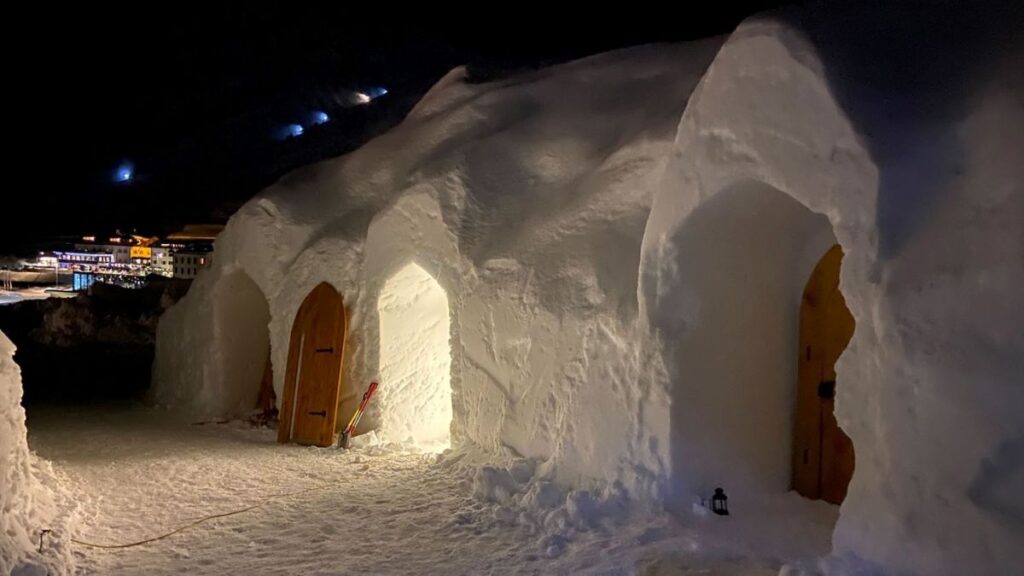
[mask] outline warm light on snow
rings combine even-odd
[[[418,265],[410,263],[400,270],[385,283],[378,302],[380,325],[381,374],[380,399],[382,418],[382,436],[391,441],[404,441],[429,451],[439,452],[450,447],[450,427],[453,415],[450,378],[451,360],[449,337],[449,307],[447,295],[438,282]]]

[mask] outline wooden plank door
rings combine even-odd
[[[333,444],[341,386],[341,372],[346,334],[346,316],[341,295],[330,285],[322,282],[312,290],[300,307],[294,322],[290,340],[284,390],[279,418],[278,441],[309,445],[328,446]]]
[[[854,451],[852,442],[839,426],[834,415],[836,377],[835,364],[854,332],[854,320],[839,289],[839,274],[843,253],[837,244],[820,260],[807,283],[802,297],[800,315],[800,344],[798,366],[797,400],[794,429],[793,488],[808,498],[821,499],[837,504],[843,501],[854,468]]]

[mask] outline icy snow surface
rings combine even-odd
[[[74,538],[99,544],[127,543],[153,537],[207,515],[226,512],[265,502],[265,507],[211,521],[150,544],[118,550],[99,550],[72,544],[79,573],[112,575],[211,574],[702,574],[765,576],[777,574],[781,562],[825,553],[836,508],[789,495],[752,509],[739,509],[730,517],[687,515],[681,522],[662,514],[628,510],[615,494],[595,495],[579,491],[567,493],[549,483],[534,481],[530,463],[521,460],[506,467],[476,467],[468,453],[449,453],[443,456],[403,453],[379,445],[346,451],[278,445],[272,430],[252,428],[240,423],[194,425],[180,422],[164,412],[137,408],[107,408],[86,410],[44,409],[32,413],[30,442],[68,478],[64,481],[75,490],[82,512],[73,527]]]

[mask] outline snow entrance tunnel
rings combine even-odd
[[[270,313],[268,301],[258,286],[245,272],[237,271],[230,274],[218,283],[216,297],[216,341],[220,343],[222,379],[224,388],[223,403],[224,413],[232,415],[248,415],[260,404],[272,405],[272,399],[259,398],[266,389],[264,382],[268,376],[270,348],[270,338],[269,329]]]
[[[696,208],[677,230],[672,242],[676,250],[676,283],[670,296],[677,324],[666,342],[666,358],[672,379],[671,445],[673,484],[678,493],[710,493],[716,486],[730,486],[736,494],[787,492],[794,483],[794,431],[797,396],[801,301],[814,268],[837,243],[828,217],[813,212],[786,194],[758,181],[746,181],[727,188]]]
[[[384,285],[378,300],[378,310],[380,325],[380,355],[382,434],[387,440],[406,442],[428,451],[440,452],[450,447],[450,429],[453,415],[451,377],[450,323],[448,295],[431,275],[415,263],[410,263],[391,276]]]

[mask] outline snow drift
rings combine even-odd
[[[263,362],[268,339],[279,397],[292,320],[306,293],[323,280],[340,290],[349,313],[342,409],[346,415],[370,379],[384,373],[381,397],[363,421],[383,437],[417,443],[438,439],[436,421],[420,439],[406,427],[415,408],[450,393],[452,445],[532,462],[530,494],[552,485],[615,490],[633,500],[683,505],[726,484],[738,509],[788,490],[796,362],[796,316],[803,286],[819,258],[836,242],[844,249],[840,288],[858,324],[837,368],[837,419],[856,447],[856,469],[833,536],[834,552],[898,571],[934,574],[1007,573],[1024,562],[1021,474],[1024,463],[1024,329],[1024,175],[1016,156],[1024,147],[1020,51],[999,45],[999,30],[972,26],[965,42],[937,47],[930,39],[936,22],[977,23],[951,7],[895,32],[853,7],[838,14],[810,9],[750,19],[729,38],[674,46],[653,46],[606,54],[496,83],[473,85],[456,69],[432,89],[402,124],[352,154],[292,173],[241,208],[216,242],[217,259],[159,324],[153,398],[198,414],[238,412],[257,391],[259,377],[234,378],[238,366]],[[446,299],[449,355],[404,361],[386,346],[391,296],[418,289],[388,285],[396,277],[406,285],[435,282],[436,311]],[[443,341],[444,322],[409,315],[408,350]],[[388,366],[445,371],[448,375],[412,386],[399,385]],[[229,286],[240,274],[254,285],[241,300]],[[251,341],[226,343],[239,330],[259,332]],[[496,483],[482,481],[476,491],[490,495]]]
[[[25,413],[21,405],[22,391],[20,371],[13,359],[15,348],[4,334],[0,332],[0,513],[0,573],[22,575],[64,574],[71,570],[71,557],[67,548],[59,542],[46,543],[43,554],[38,552],[40,532],[44,528],[61,532],[58,494],[55,489],[57,483],[48,463],[33,456],[28,449]]]

